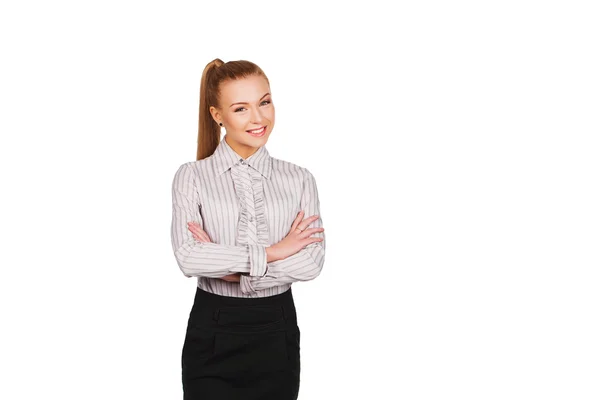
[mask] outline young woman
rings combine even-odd
[[[179,267],[186,277],[197,277],[197,287],[182,351],[182,375],[184,399],[261,399],[292,400],[298,397],[300,378],[300,334],[291,287],[293,282],[312,280],[320,274],[324,264],[325,240],[315,179],[307,169],[271,156],[265,146],[274,127],[275,111],[269,81],[263,71],[256,64],[243,60],[224,63],[218,58],[206,65],[201,81],[197,161],[183,163],[176,172],[172,184],[173,210],[171,232],[173,250]],[[221,126],[227,131],[221,140]]]

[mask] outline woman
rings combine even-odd
[[[197,161],[183,163],[174,176],[172,190],[173,209],[171,233],[173,249],[178,264],[185,277],[197,277],[196,296],[190,313],[182,354],[182,375],[184,399],[266,399],[289,400],[298,398],[300,378],[300,334],[291,287],[293,282],[312,280],[320,274],[324,264],[325,240],[315,179],[308,169],[271,157],[265,146],[274,127],[275,111],[268,78],[256,64],[243,60],[224,63],[218,58],[206,66],[201,80]],[[221,141],[221,126],[227,131]]]

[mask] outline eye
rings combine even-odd
[[[236,109],[235,108],[234,112],[238,112],[245,109],[244,107],[240,107]],[[270,104],[271,102],[271,100],[265,100],[261,102],[261,106],[263,103]]]

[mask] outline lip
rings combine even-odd
[[[255,137],[263,137],[266,133],[266,126],[263,126],[262,129],[262,133],[257,134],[250,131],[245,131],[248,133],[252,136]]]
[[[251,133],[251,131],[255,131],[255,130],[259,129],[263,128],[261,129],[266,129],[266,126],[262,126],[261,128],[251,129],[253,130],[248,130],[245,132]]]

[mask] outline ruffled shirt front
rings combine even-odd
[[[231,175],[233,180],[236,193],[239,198],[241,207],[239,216],[236,243],[236,245],[250,245],[249,247],[252,252],[251,259],[255,261],[253,266],[255,270],[251,275],[258,276],[263,276],[266,271],[266,252],[259,245],[266,247],[269,246],[269,232],[265,214],[264,193],[263,188],[262,175],[256,167],[255,159],[256,153],[249,157],[247,161],[241,158],[231,167]]]

